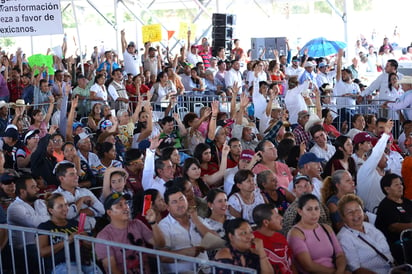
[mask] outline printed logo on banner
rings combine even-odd
[[[61,16],[60,1],[58,0],[0,0],[0,37],[27,36],[47,35],[54,34],[63,34],[63,29]]]

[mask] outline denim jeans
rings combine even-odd
[[[68,273],[66,263],[62,263],[56,266],[55,265],[55,270],[50,273],[55,274],[92,274],[96,273],[99,274],[103,274],[103,272],[97,266],[93,264],[89,265],[83,265],[81,266],[82,272],[80,273],[78,273],[77,269],[77,265],[75,262],[71,262],[70,267],[70,273]]]

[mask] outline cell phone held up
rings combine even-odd
[[[142,216],[146,216],[147,212],[151,207],[152,200],[152,196],[150,195],[145,195],[144,198],[143,203],[143,207]]]

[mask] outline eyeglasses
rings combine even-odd
[[[64,141],[62,140],[53,140],[53,143],[61,143]],[[37,137],[32,137],[35,138]]]

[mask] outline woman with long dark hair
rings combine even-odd
[[[354,160],[351,156],[353,153],[353,148],[352,141],[348,136],[341,135],[335,140],[334,145],[336,149],[335,153],[327,163],[325,167],[324,172],[322,177],[325,178],[331,175],[334,171],[342,169],[348,171],[356,181],[356,165]]]
[[[254,223],[252,214],[255,207],[260,204],[267,202],[263,195],[258,191],[256,191],[256,184],[254,175],[252,171],[248,170],[239,170],[234,177],[234,184],[231,191],[229,195],[229,211],[231,215],[237,218],[242,218],[246,220],[251,223]]]

